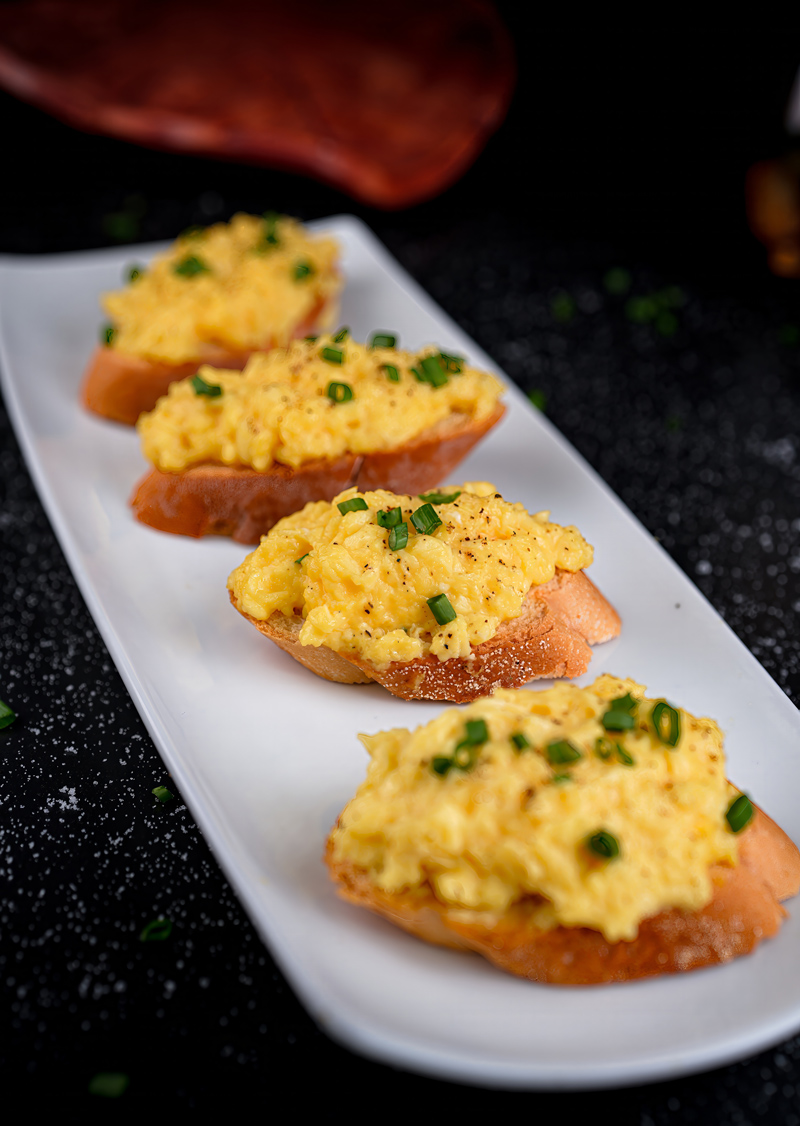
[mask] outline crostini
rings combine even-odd
[[[202,368],[195,378],[173,384],[154,410],[142,416],[138,424],[144,455],[155,466],[135,488],[131,503],[137,519],[159,530],[193,536],[224,533],[243,543],[254,543],[280,519],[313,500],[330,499],[351,485],[418,493],[434,486],[453,469],[502,416],[502,384],[492,375],[470,367],[461,358],[429,348],[413,353],[397,350],[393,334],[375,333],[367,345],[354,342],[344,328],[337,333],[295,342],[287,348],[253,356],[242,374]]]
[[[503,969],[538,982],[584,985],[621,981],[713,965],[747,953],[778,930],[786,913],[779,903],[800,889],[800,852],[784,832],[727,781],[721,731],[711,719],[699,719],[665,701],[645,698],[642,685],[605,675],[586,690],[564,684],[543,692],[502,690],[463,709],[450,709],[414,732],[398,729],[361,738],[371,757],[366,781],[341,815],[327,842],[325,860],[341,895],[429,942],[476,951]]]
[[[399,698],[471,701],[499,687],[517,687],[539,677],[575,677],[585,672],[592,655],[591,645],[611,639],[621,630],[619,616],[583,572],[593,559],[593,550],[576,529],[548,522],[548,513],[530,515],[521,504],[507,503],[489,483],[471,483],[415,497],[385,491],[344,490],[332,503],[319,501],[280,521],[230,577],[228,584],[232,604],[265,636],[317,675],[342,683],[378,682]]]
[[[238,213],[229,222],[185,232],[165,253],[156,257],[149,267],[132,267],[125,288],[102,296],[102,305],[110,320],[101,330],[101,340],[87,367],[82,388],[82,403],[97,415],[133,425],[142,412],[151,410],[172,382],[194,374],[202,363],[230,369],[242,369],[253,352],[287,346],[291,340],[328,327],[336,320],[342,281],[337,264],[340,249],[333,239],[313,236],[296,220],[269,213],[262,218]]]

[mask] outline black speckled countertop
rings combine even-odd
[[[740,178],[707,225],[694,209],[761,152],[736,150],[698,197],[670,213],[668,181],[646,211],[624,215],[612,189],[592,196],[590,184],[569,188],[581,166],[574,158],[549,183],[502,187],[527,122],[525,84],[509,123],[462,182],[439,200],[403,214],[383,215],[356,207],[333,191],[284,174],[150,152],[75,132],[3,96],[3,119],[13,145],[34,155],[20,167],[0,222],[0,251],[37,253],[171,237],[185,226],[269,206],[308,218],[350,210],[362,215],[405,267],[522,388],[536,392],[548,415],[688,574],[792,700],[800,700],[800,369],[798,284],[770,278],[743,225]],[[410,1105],[494,1115],[535,1107],[545,1118],[613,1114],[620,1126],[675,1126],[679,1123],[800,1126],[800,1037],[715,1072],[629,1090],[537,1095],[474,1090],[394,1071],[342,1050],[315,1027],[287,986],[229,887],[181,798],[161,806],[151,788],[170,781],[84,604],[40,503],[0,403],[0,695],[19,715],[0,735],[0,871],[2,878],[0,973],[4,1010],[0,1053],[6,1081],[31,1098],[98,1106],[88,1084],[98,1072],[122,1072],[130,1078],[123,1100],[151,1107],[196,1107],[303,1090],[309,1079],[348,1098],[382,1083]],[[161,914],[174,921],[167,941],[141,943],[142,926]],[[627,270],[631,288],[615,294],[607,273],[612,267]],[[660,293],[660,321],[640,300]],[[48,170],[60,169],[58,191]]]

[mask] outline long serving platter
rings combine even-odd
[[[2,386],[36,486],[95,621],[154,741],[211,847],[270,950],[313,1017],[333,1037],[369,1057],[440,1077],[500,1087],[566,1089],[623,1085],[681,1075],[731,1061],[776,1042],[800,1029],[800,902],[777,937],[729,966],[620,986],[563,988],[536,985],[498,972],[478,957],[427,946],[338,899],[320,860],[328,830],[365,775],[366,756],[356,734],[426,722],[441,705],[399,701],[377,686],[344,686],[321,681],[265,641],[228,604],[225,581],[246,550],[222,538],[196,541],[159,533],[135,523],[126,501],[144,467],[135,433],[86,415],[77,402],[81,375],[98,330],[98,294],[118,286],[126,262],[146,260],[158,247],[142,246],[49,257],[0,259],[0,355]],[[596,549],[591,576],[622,615],[622,637],[596,650],[586,684],[603,670],[631,677],[696,713],[714,716],[725,730],[730,775],[798,841],[800,837],[798,718],[795,708],[681,571],[557,431],[508,380],[508,416],[457,472],[457,480],[492,480],[503,495],[580,528]],[[433,342],[495,372],[498,368],[429,298],[358,219],[341,215],[314,225],[340,239],[346,283],[341,317],[358,340],[376,328],[391,330],[411,349]]]

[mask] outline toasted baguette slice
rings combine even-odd
[[[262,622],[239,610],[258,630],[318,676],[342,683],[368,683],[374,680],[402,699],[429,699],[464,703],[492,693],[496,687],[517,688],[536,678],[576,677],[586,672],[592,655],[590,645],[607,641],[619,634],[621,626],[619,615],[583,572],[558,571],[550,582],[530,589],[519,616],[501,623],[494,636],[476,647],[468,658],[453,658],[444,662],[431,655],[405,663],[395,662],[382,669],[355,655],[339,653],[325,647],[304,646],[298,640],[303,618],[274,613]],[[231,602],[239,609],[231,591]]]
[[[207,364],[220,369],[235,370],[243,369],[254,350],[232,352],[221,347],[208,345],[196,360],[177,365],[162,363],[124,353],[107,346],[98,346],[92,354],[84,376],[81,391],[82,404],[89,410],[107,419],[129,425],[135,425],[139,415],[154,408],[159,398],[167,393],[170,384],[194,374],[201,365]],[[332,307],[321,302],[296,329],[292,337],[299,339],[311,332],[325,309]],[[262,350],[269,350],[272,342],[266,342]]]
[[[381,487],[397,493],[418,494],[434,487],[456,467],[505,412],[500,403],[492,414],[478,421],[465,414],[456,414],[427,430],[402,448],[363,455],[346,455],[335,460],[310,462],[294,470],[277,463],[264,472],[242,467],[202,464],[174,474],[152,469],[135,487],[130,503],[138,520],[162,531],[198,537],[209,534],[230,535],[239,542],[253,545],[281,518],[301,509],[308,501],[329,500],[354,484],[361,490]]]
[[[501,968],[534,981],[554,984],[585,985],[624,981],[667,973],[681,972],[721,963],[752,951],[762,939],[776,934],[786,914],[779,902],[800,891],[800,853],[789,837],[757,807],[754,819],[741,836],[739,864],[733,869],[717,865],[711,869],[714,891],[710,904],[694,914],[672,909],[643,920],[635,940],[609,943],[599,931],[559,926],[545,931],[532,924],[529,910],[536,901],[522,902],[498,921],[483,913],[446,906],[426,887],[415,893],[388,894],[375,886],[367,872],[347,862],[334,862],[330,840],[324,859],[343,899],[367,908],[429,943],[476,951]]]

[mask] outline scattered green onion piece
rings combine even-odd
[[[110,324],[106,324],[101,327],[99,337],[101,343],[107,346],[111,344],[116,334],[116,330],[114,326]]]
[[[304,337],[304,341],[308,343],[315,343],[319,337],[315,335],[309,335]]]
[[[263,216],[265,225],[263,237],[263,248],[279,246],[280,241],[277,232],[277,222],[279,217],[277,213],[273,211],[266,211]]]
[[[427,382],[431,383],[435,388],[445,385],[448,381],[448,376],[440,362],[438,356],[428,356],[421,360],[421,367]]]
[[[407,546],[409,533],[407,523],[403,522],[398,525],[391,528],[388,539],[388,545],[390,550],[394,551],[402,549]]]
[[[382,332],[374,332],[369,341],[369,348],[395,348],[397,340],[396,335]]]
[[[431,534],[442,522],[436,511],[430,503],[426,503],[411,514],[411,520],[419,534]]]
[[[595,742],[594,753],[603,760],[607,761],[612,758],[618,745],[610,739],[606,737],[598,737]]]
[[[186,278],[190,278],[206,272],[210,272],[209,268],[201,259],[194,255],[189,255],[179,263],[173,267],[174,273]]]
[[[396,366],[387,364],[383,364],[382,369],[389,380],[395,382],[400,382],[400,375]]]
[[[606,859],[613,859],[620,855],[620,847],[618,842],[614,836],[605,830],[600,830],[586,839],[586,847],[596,855]]]
[[[547,745],[546,752],[548,760],[552,765],[558,764],[559,765],[573,762],[583,757],[582,752],[567,740],[559,740],[551,742]]]
[[[464,358],[456,355],[439,352],[438,358],[445,370],[459,375],[463,370]]]
[[[606,730],[619,731],[634,729],[635,724],[635,719],[631,714],[625,711],[611,709],[604,714],[601,719],[602,724]]]
[[[752,818],[754,814],[753,806],[748,797],[744,794],[740,794],[737,798],[732,801],[726,813],[726,818],[732,832],[738,833],[745,828]]]
[[[330,363],[339,365],[343,364],[344,358],[344,350],[328,347],[324,347],[320,353],[321,358]]]
[[[127,277],[128,282],[131,283],[143,276],[145,272],[145,268],[137,265],[135,265],[128,268]]]
[[[444,504],[451,503],[461,495],[461,490],[455,490],[454,492],[446,494],[441,492],[432,492],[424,494],[419,494],[419,498],[425,502],[432,504]]]
[[[466,734],[462,743],[470,745],[479,745],[485,743],[488,739],[488,728],[485,720],[480,719],[466,721]]]
[[[343,515],[352,511],[360,511],[367,510],[368,506],[363,497],[355,496],[343,502],[339,502],[337,506],[339,510]]]
[[[307,558],[310,553],[311,552],[306,552],[304,555],[295,560],[295,564],[300,565],[303,561],[306,557]]]
[[[350,332],[349,327],[343,326],[332,338],[335,343],[341,343],[348,339]]]
[[[613,699],[611,702],[611,710],[627,712],[631,715],[638,708],[639,700],[628,693],[625,696]]]
[[[520,752],[530,747],[530,742],[524,733],[520,732],[516,732],[511,735],[511,741],[514,745],[517,751]]]
[[[437,774],[441,776],[445,776],[453,766],[453,761],[450,757],[444,756],[435,756],[431,762],[431,769]]]
[[[439,625],[444,625],[456,619],[457,615],[446,595],[442,593],[426,601],[432,613]]]
[[[166,803],[174,798],[174,795],[164,786],[156,786],[151,791],[158,801],[162,803]]]
[[[16,718],[16,714],[11,707],[10,707],[1,700],[0,701],[0,729],[3,729],[13,723]]]
[[[99,1072],[93,1076],[88,1085],[88,1094],[103,1098],[117,1098],[122,1096],[128,1088],[130,1081],[128,1074],[118,1072]]]
[[[663,744],[675,747],[680,737],[680,715],[676,709],[664,701],[660,701],[654,707],[651,714],[651,720],[655,734]]]
[[[630,766],[635,765],[635,760],[619,743],[615,744],[618,759],[623,765]]]
[[[170,936],[172,928],[172,921],[166,918],[162,917],[151,921],[145,926],[141,932],[139,937],[141,942],[158,941],[164,941]]]
[[[313,267],[308,261],[301,261],[296,263],[293,269],[293,274],[294,280],[298,281],[305,280],[315,272]]]
[[[191,378],[191,383],[196,395],[203,395],[212,398],[220,397],[223,392],[221,386],[206,382],[198,373]]]
[[[427,382],[426,376],[416,367],[411,367],[411,373],[415,376],[416,380],[423,383]]]
[[[379,510],[376,519],[379,526],[386,528],[393,528],[402,523],[402,510],[400,506],[387,510]]]
[[[555,774],[549,779],[550,783],[557,784],[572,780],[571,775],[567,773],[562,773],[558,774]]]
[[[353,391],[350,385],[346,383],[332,381],[327,385],[326,394],[334,403],[342,403],[352,400],[354,397]]]
[[[479,746],[462,741],[456,748],[453,753],[452,760],[452,766],[463,771],[471,770],[475,765],[479,756]]]

